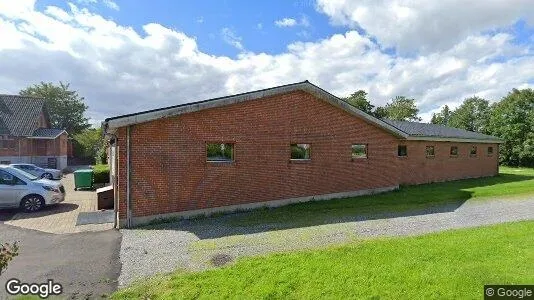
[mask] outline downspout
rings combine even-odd
[[[116,135],[111,133],[107,133],[108,126],[107,122],[102,124],[104,136],[110,136],[113,141],[112,147],[114,148],[114,154],[112,163],[115,173],[113,177],[113,183],[112,181],[113,186],[114,202],[114,228],[118,228],[118,221],[117,219],[119,203],[119,197],[117,181],[118,173],[118,158],[117,160],[118,152],[118,139]]]
[[[127,213],[127,228],[131,228],[132,224],[131,218],[132,213],[131,208],[131,197],[130,184],[131,186],[130,177],[131,167],[130,146],[130,138],[131,126],[127,126],[127,159],[126,157],[127,163],[127,201],[126,205]]]

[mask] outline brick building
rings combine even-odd
[[[112,180],[115,186],[116,209],[120,226],[129,226],[147,222],[156,218],[193,215],[266,206],[276,206],[296,202],[337,198],[380,192],[396,189],[401,184],[416,184],[465,178],[497,175],[499,138],[437,125],[376,119],[314,85],[307,81],[258,91],[105,119],[103,126],[111,140]]]
[[[67,159],[68,137],[66,130],[50,128],[50,123],[44,99],[15,95],[0,95],[0,164],[21,163],[32,163],[44,167],[62,169],[67,167]]]

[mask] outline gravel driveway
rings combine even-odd
[[[187,220],[156,226],[150,229],[121,230],[123,236],[120,254],[122,269],[119,279],[119,287],[127,285],[138,279],[160,273],[166,273],[177,269],[198,270],[209,268],[218,262],[245,256],[309,248],[349,242],[356,239],[385,236],[415,235],[457,228],[470,227],[522,220],[534,220],[534,195],[529,197],[500,200],[470,200],[451,212],[435,213],[421,211],[410,215],[386,218],[367,218],[367,220],[342,222],[335,220],[328,224],[288,229],[277,229],[276,224],[242,227],[233,226],[228,223],[232,215],[196,220]],[[288,228],[286,223],[279,228]]]

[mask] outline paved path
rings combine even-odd
[[[6,224],[28,229],[32,229],[50,233],[61,234],[79,232],[107,230],[113,228],[113,223],[84,225],[76,227],[76,223],[79,212],[88,212],[97,211],[97,200],[95,191],[74,191],[74,182],[73,173],[67,175],[61,180],[66,190],[66,197],[65,201],[59,204],[47,207],[40,211],[35,213],[14,212],[8,218],[9,212],[4,211],[0,212],[0,221],[4,220]]]
[[[123,269],[119,278],[119,286],[124,286],[138,279],[159,273],[170,272],[179,268],[193,270],[199,270],[211,267],[210,260],[216,255],[226,255],[233,258],[283,251],[309,248],[348,242],[358,239],[371,237],[415,235],[451,229],[477,226],[523,220],[534,220],[534,196],[521,198],[501,200],[469,200],[453,211],[441,213],[420,213],[409,216],[338,223],[333,220],[331,224],[287,229],[278,229],[270,223],[268,228],[264,226],[236,227],[228,224],[229,217],[221,217],[179,222],[156,227],[156,229],[121,230],[123,237],[120,256]],[[280,228],[288,228],[287,223]]]
[[[9,265],[6,273],[0,276],[0,300],[8,297],[5,290],[5,281],[13,277],[29,283],[40,283],[52,279],[63,286],[64,292],[60,298],[85,299],[94,299],[104,297],[111,294],[117,287],[117,281],[120,271],[119,253],[121,236],[118,230],[112,230],[58,235],[20,228],[0,223],[0,242],[19,241],[20,253]]]

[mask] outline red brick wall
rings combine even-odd
[[[396,168],[390,163],[397,150],[397,140],[391,135],[323,101],[303,92],[296,92],[282,96],[196,112],[175,117],[131,126],[131,169],[132,179],[131,194],[135,216],[141,216],[281,199],[392,186],[398,183]],[[206,163],[206,141],[235,142],[235,163]],[[119,131],[119,171],[121,210],[123,214],[126,198],[126,155],[125,128]],[[290,162],[290,143],[311,143],[312,159],[308,162]],[[351,147],[353,143],[369,144],[369,159],[351,161]]]
[[[408,141],[401,143],[407,146],[408,156],[395,158],[399,166],[402,175],[400,184],[418,184],[443,181],[466,178],[496,175],[498,172],[498,144],[479,144],[465,143],[443,142],[419,141]],[[435,152],[434,157],[426,157],[426,146],[434,146]],[[458,146],[458,156],[450,156],[450,150],[451,146]],[[477,156],[471,156],[470,152],[472,146],[477,146]],[[494,155],[488,156],[487,152],[488,147],[493,147]]]
[[[294,92],[289,94],[201,111],[131,126],[131,192],[133,216],[143,216],[273,200],[393,186],[403,183],[419,183],[457,178],[497,174],[497,148],[493,158],[486,158],[479,146],[479,158],[469,158],[469,162],[477,162],[475,167],[467,165],[461,156],[456,160],[464,162],[446,166],[439,147],[435,158],[431,160],[425,157],[425,143],[409,142],[409,158],[397,158],[398,139],[392,135],[304,92]],[[119,212],[121,218],[125,218],[126,204],[126,128],[120,128],[117,133],[118,139]],[[206,142],[235,142],[235,163],[206,163]],[[290,162],[290,143],[311,143],[311,162]],[[351,160],[351,144],[368,144],[368,159]],[[463,156],[465,151],[461,145],[460,150]],[[471,169],[481,168],[478,172]],[[455,173],[455,168],[462,169]]]

